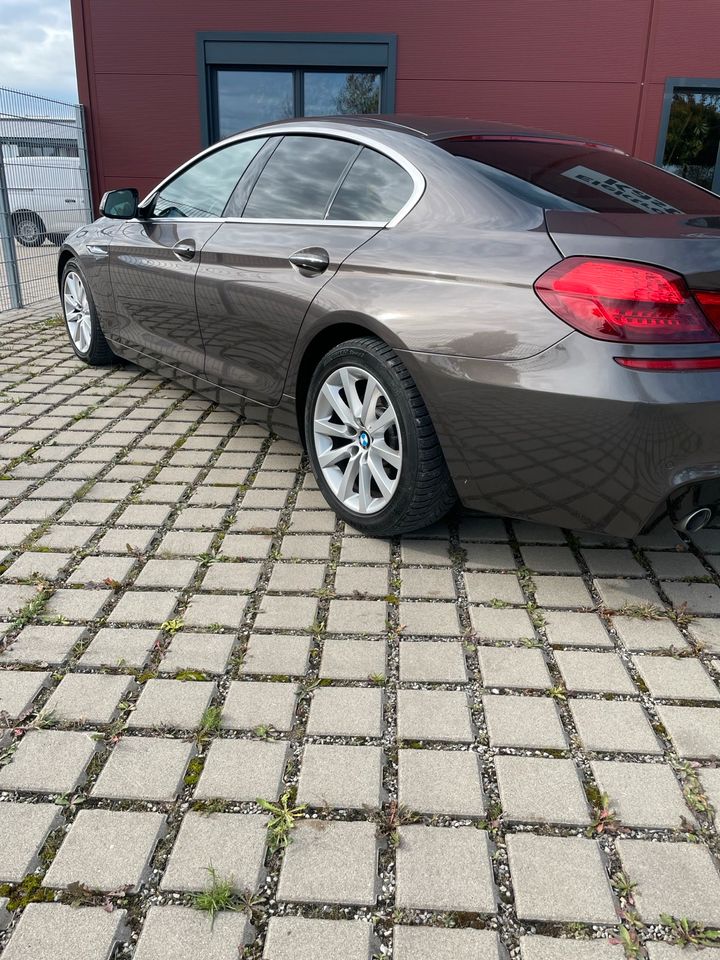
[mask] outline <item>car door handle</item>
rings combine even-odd
[[[180,241],[173,246],[172,250],[175,256],[179,259],[186,261],[192,260],[196,251],[196,247],[194,241],[190,240],[185,241]]]
[[[307,276],[311,276],[319,274],[323,272],[328,268],[330,261],[329,254],[325,249],[318,247],[313,247],[298,251],[289,257],[289,262],[298,269],[300,273]]]

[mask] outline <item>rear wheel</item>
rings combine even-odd
[[[106,340],[99,322],[93,299],[85,278],[76,260],[70,259],[65,266],[62,278],[62,308],[70,341],[76,355],[91,366],[103,366],[119,361]]]
[[[421,528],[444,516],[456,501],[456,495],[430,417],[418,389],[399,357],[385,344],[373,337],[350,340],[332,349],[319,363],[310,382],[305,408],[305,434],[309,454],[320,489],[337,514],[358,529],[373,535],[390,536]]]
[[[13,228],[16,240],[22,245],[30,247],[38,246],[42,245],[46,237],[46,228],[42,219],[35,213],[31,211],[17,211],[13,216]]]

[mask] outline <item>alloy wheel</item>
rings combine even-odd
[[[389,504],[397,488],[402,470],[402,442],[397,414],[385,388],[371,373],[357,366],[342,366],[330,373],[323,383],[316,400],[313,423],[313,440],[318,462],[324,478],[334,494],[348,510],[363,515],[377,513]]]
[[[65,278],[63,289],[63,307],[69,333],[73,343],[80,353],[86,353],[90,348],[92,332],[92,323],[88,298],[82,278],[76,272],[69,272]]]

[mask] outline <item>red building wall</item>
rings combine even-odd
[[[199,31],[253,31],[353,33],[395,33],[398,37],[396,108],[398,112],[471,116],[533,125],[610,142],[647,160],[655,157],[666,77],[720,78],[720,0],[362,0],[264,0],[72,0],[80,99],[87,108],[95,196],[114,186],[135,185],[142,195],[178,164],[201,148],[199,90],[196,60],[196,36]]]

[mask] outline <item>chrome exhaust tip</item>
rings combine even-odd
[[[675,525],[678,530],[682,532],[689,533],[697,532],[706,526],[710,521],[712,517],[712,511],[708,506],[694,510],[679,520]]]

